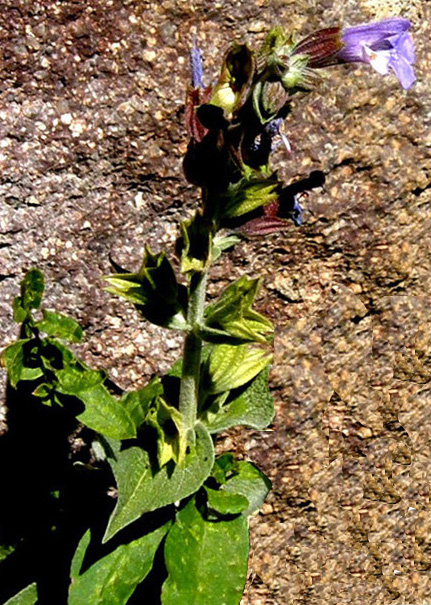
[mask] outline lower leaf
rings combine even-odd
[[[152,568],[155,554],[170,525],[170,522],[155,531],[125,545],[121,545],[115,550],[95,563],[81,575],[76,576],[76,565],[72,572],[72,582],[69,592],[69,605],[95,604],[99,603],[105,605],[126,605],[138,584],[143,581]],[[88,543],[88,531],[81,540],[86,546]],[[81,552],[78,558],[82,564]],[[81,543],[78,547],[78,552],[84,549],[80,549]]]
[[[37,588],[36,583],[32,583],[32,584],[28,586],[15,595],[3,605],[35,605],[38,599]]]
[[[176,520],[167,537],[165,545],[165,562],[169,575],[162,589],[162,605],[236,605],[240,603],[246,579],[249,547],[248,524],[244,516],[238,516],[231,520],[214,522],[204,519],[196,507],[194,498],[177,515]]]
[[[155,473],[151,464],[148,452],[139,447],[132,447],[122,451],[114,445],[113,457],[110,461],[117,483],[119,495],[117,505],[110,519],[103,541],[106,542],[120,530],[146,513],[171,504],[196,492],[210,474],[214,461],[214,449],[211,437],[207,431],[202,425],[198,424],[196,428],[196,443],[193,449],[187,454],[183,466],[175,465],[173,460]]]

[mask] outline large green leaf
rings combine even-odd
[[[127,409],[122,402],[109,393],[103,382],[103,378],[100,373],[94,370],[81,370],[76,367],[70,366],[56,372],[56,376],[58,380],[57,390],[60,394],[75,396],[85,404],[85,411],[77,417],[83,424],[107,437],[115,439],[124,439],[136,437],[136,427]]]
[[[115,550],[95,563],[81,575],[77,575],[77,563],[82,561],[82,549],[78,546],[79,556],[72,570],[72,581],[69,592],[69,605],[97,604],[110,605],[126,605],[138,584],[146,577],[152,567],[155,554],[170,525],[170,522],[155,531],[127,544],[118,546]],[[88,534],[83,536],[84,546],[88,545]]]
[[[226,345],[217,345],[213,347],[206,365],[206,373],[204,386],[208,393],[215,394],[234,389],[244,385],[260,373],[271,361],[272,355],[261,349],[245,344],[236,346]]]
[[[35,605],[37,601],[38,597],[37,591],[37,587],[36,583],[32,583],[8,600],[4,605]]]
[[[103,541],[105,542],[123,528],[137,519],[143,514],[173,503],[182,499],[197,491],[211,472],[214,460],[214,450],[212,440],[206,429],[199,423],[196,427],[196,444],[187,455],[183,465],[175,465],[172,461],[154,473],[148,453],[140,447],[132,447],[122,451],[118,451],[118,445],[113,443],[113,457],[110,461],[117,483],[119,494],[117,505],[110,519]]]
[[[162,605],[239,605],[246,579],[249,544],[247,520],[241,515],[231,520],[214,522],[205,520],[197,509],[193,498],[177,515],[176,520],[167,537],[165,545],[165,562],[169,574],[162,590]]]
[[[239,393],[234,391],[223,401],[219,404],[219,398],[216,399],[213,405],[200,415],[200,420],[206,427],[210,433],[216,433],[233,426],[242,425],[260,430],[268,426],[274,418],[274,402],[268,387],[268,366],[254,378],[246,388]]]
[[[56,337],[71,342],[79,342],[82,340],[83,332],[81,327],[77,321],[60,313],[48,311],[44,309],[42,310],[43,320],[36,323],[36,327],[41,331],[51,336]]]

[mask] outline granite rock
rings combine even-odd
[[[306,97],[298,96],[284,127],[294,152],[288,158],[280,148],[273,161],[287,183],[318,170],[325,174],[325,188],[313,190],[304,201],[304,225],[267,238],[245,242],[221,260],[212,273],[209,296],[215,296],[227,282],[225,276],[262,275],[265,283],[258,309],[270,316],[278,327],[271,382],[278,416],[270,432],[235,430],[225,435],[219,444],[255,461],[273,480],[273,489],[261,513],[252,520],[252,554],[244,604],[377,604],[431,601],[429,524],[430,336],[428,315],[431,284],[431,122],[429,95],[431,88],[431,5],[425,0],[324,0],[223,1],[197,0],[94,0],[88,3],[73,0],[3,1],[0,16],[0,348],[17,336],[10,307],[25,271],[36,265],[46,273],[48,307],[74,316],[85,327],[86,339],[79,352],[93,367],[105,367],[122,388],[142,386],[154,372],[164,372],[180,353],[181,337],[140,321],[133,308],[104,292],[101,277],[110,271],[110,260],[137,269],[146,243],[154,250],[173,248],[179,220],[192,213],[199,195],[182,177],[182,158],[188,143],[183,120],[189,49],[195,35],[205,58],[206,83],[214,81],[223,52],[234,38],[258,44],[274,23],[304,34],[336,24],[355,24],[400,13],[411,19],[417,54],[417,81],[411,90],[402,92],[394,76],[382,78],[364,65],[329,68],[320,88]]]

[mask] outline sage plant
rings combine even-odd
[[[192,216],[181,223],[173,263],[164,252],[146,249],[140,269],[136,273],[116,266],[117,272],[107,278],[108,290],[133,303],[143,320],[184,333],[183,355],[164,377],[153,377],[143,389],[120,393],[103,371],[91,370],[63,342],[79,342],[83,333],[78,323],[62,314],[40,309],[44,287],[43,275],[35,268],[27,274],[14,304],[14,319],[21,324],[21,338],[4,351],[2,359],[8,370],[11,390],[25,392],[32,404],[68,415],[70,434],[84,426],[92,457],[79,467],[82,474],[105,469],[107,476],[104,488],[116,502],[100,536],[93,523],[88,522],[71,562],[67,601],[72,605],[87,603],[162,603],[166,605],[237,605],[241,599],[248,569],[248,516],[259,510],[270,488],[270,481],[252,463],[227,452],[215,456],[214,443],[217,434],[238,424],[262,430],[273,421],[274,407],[267,383],[274,326],[254,308],[261,281],[245,274],[226,288],[213,303],[206,304],[207,279],[213,264],[243,237],[253,237],[282,230],[303,223],[299,191],[283,183],[269,163],[272,150],[281,143],[289,154],[291,145],[280,129],[296,92],[309,90],[318,83],[320,68],[351,62],[365,62],[384,75],[392,69],[405,89],[414,82],[414,51],[407,20],[396,17],[372,24],[320,30],[297,42],[280,27],[272,29],[259,50],[252,50],[248,44],[234,43],[225,54],[218,79],[213,86],[204,86],[201,51],[195,45],[191,53],[192,79],[186,95],[185,116],[190,139],[184,161],[184,172],[188,181],[201,189],[201,203]],[[49,571],[30,574],[32,582],[7,603],[64,602],[60,588],[51,589]],[[22,549],[19,536],[12,540],[5,531],[4,552]],[[67,497],[60,495],[65,483],[58,479],[49,488],[67,506]]]

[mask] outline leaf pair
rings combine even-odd
[[[134,303],[143,317],[152,323],[162,326],[179,329],[187,329],[186,315],[187,311],[187,294],[185,286],[178,283],[172,266],[164,253],[153,254],[147,247],[139,273],[129,273],[125,272],[105,277],[110,285],[107,290]]]
[[[162,588],[162,605],[174,605],[182,603],[200,605],[225,603],[229,605],[237,605],[243,590],[247,570],[248,548],[248,529],[247,516],[261,506],[270,488],[270,483],[258,469],[248,462],[237,462],[231,454],[225,454],[217,459],[212,476],[221,483],[217,489],[206,486],[207,504],[203,507],[197,505],[197,498],[193,498],[177,513],[173,525],[167,523],[156,531],[130,543],[119,547],[112,553],[98,561],[82,574],[78,575],[89,540],[88,531],[81,541],[72,564],[72,583],[70,591],[70,604],[85,602],[104,602],[119,605],[125,604],[136,586],[147,574],[152,564],[155,552],[166,534],[164,554],[168,577]],[[210,516],[215,512],[221,515],[215,520]],[[111,533],[116,526],[111,525]]]
[[[203,338],[211,342],[237,342],[251,341],[264,343],[271,339],[273,334],[273,326],[271,322],[252,308],[260,286],[260,279],[250,279],[244,276],[226,288],[217,302],[207,306],[205,313],[205,326],[202,331]]]

